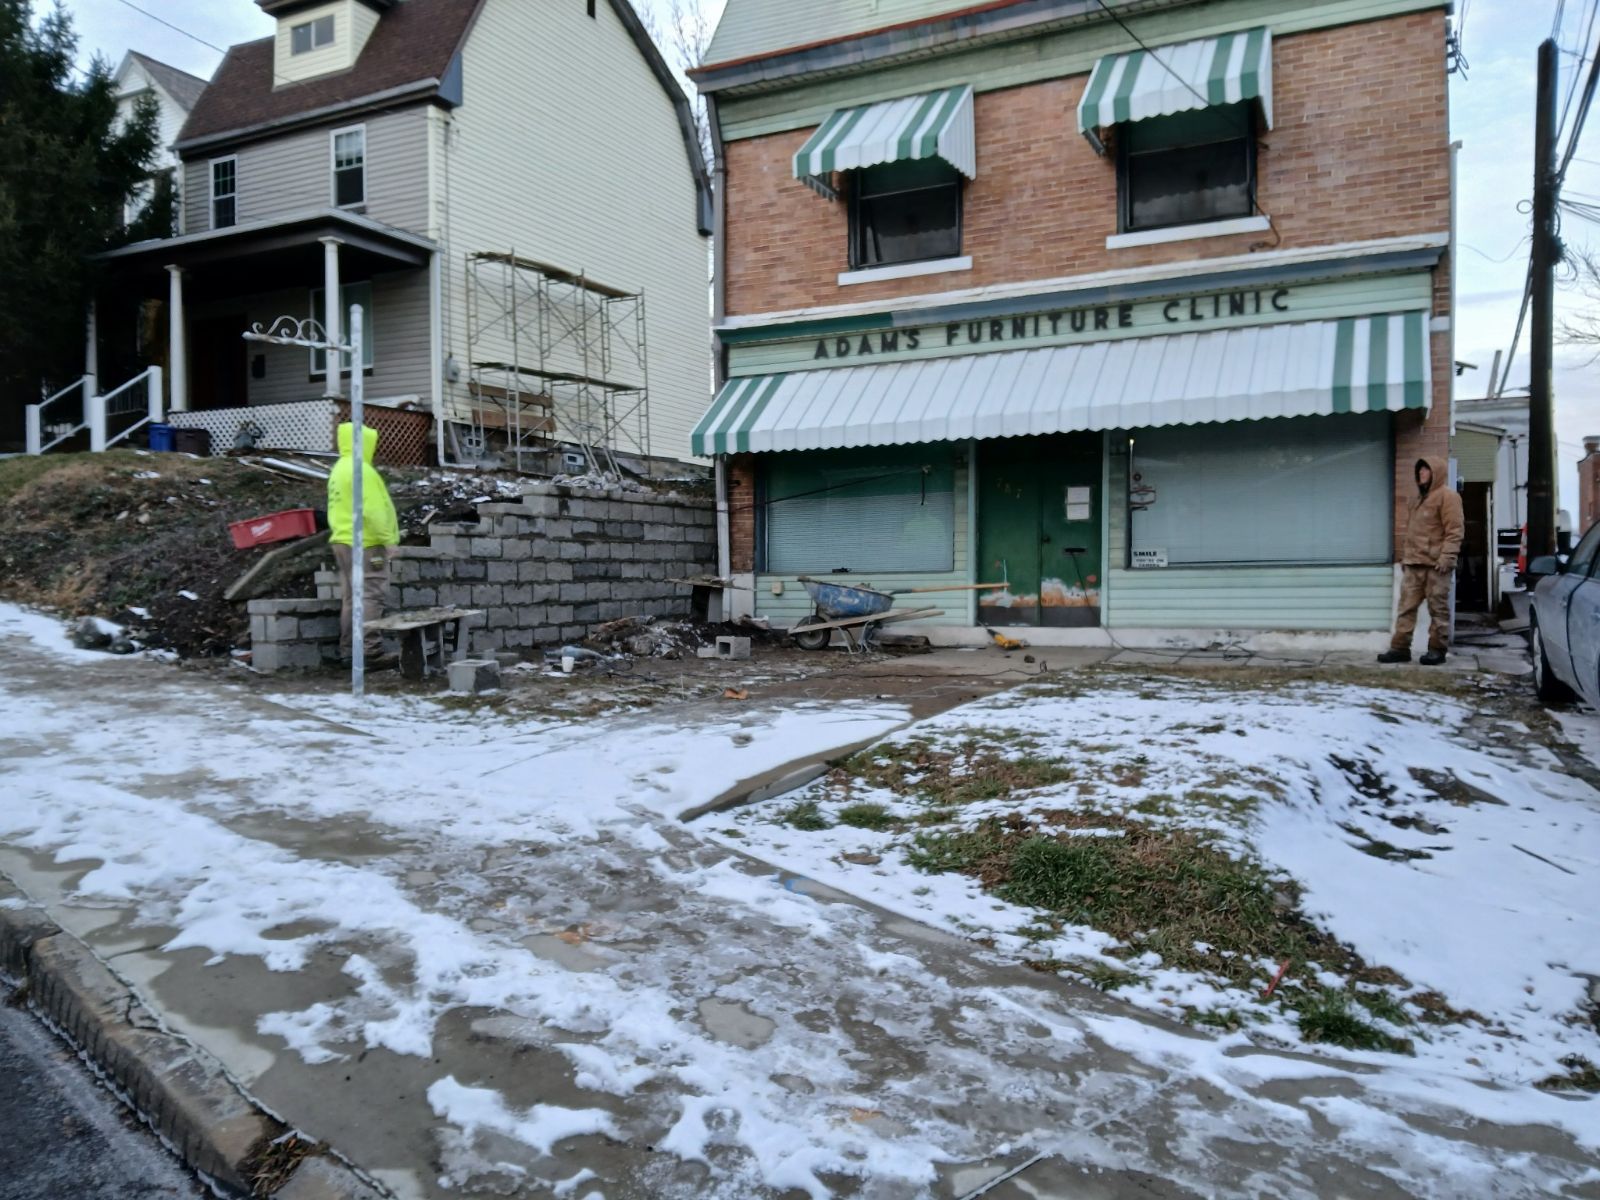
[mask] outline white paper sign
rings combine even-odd
[[[1137,568],[1163,568],[1168,565],[1166,548],[1148,548],[1146,549],[1133,549],[1132,554],[1132,567]]]

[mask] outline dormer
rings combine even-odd
[[[275,85],[281,87],[353,68],[382,14],[392,8],[397,0],[257,0],[258,6],[277,21],[274,61]]]

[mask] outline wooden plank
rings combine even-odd
[[[272,566],[327,545],[332,531],[324,530],[310,536],[275,548],[261,557],[224,592],[225,601],[249,600],[257,594],[252,588]]]

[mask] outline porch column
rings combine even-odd
[[[85,361],[84,371],[86,395],[99,394],[98,379],[98,338],[97,305],[96,301],[92,296],[87,307],[86,326]]]
[[[168,264],[169,282],[168,320],[169,324],[169,352],[168,373],[170,381],[170,412],[188,412],[186,330],[186,313],[184,305],[183,268]]]
[[[324,246],[325,302],[324,328],[327,341],[332,344],[343,343],[342,330],[340,257],[339,248],[343,243],[339,238],[325,237],[320,240]],[[342,394],[343,355],[329,353],[326,358],[324,398],[339,399]],[[351,370],[360,370],[359,360],[352,357]]]

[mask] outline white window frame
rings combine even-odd
[[[290,49],[291,57],[313,53],[318,50],[334,45],[337,39],[337,29],[336,14],[330,13],[290,26]],[[295,34],[301,29],[310,29],[309,45],[306,49],[298,50],[294,47]],[[327,22],[328,35],[325,41],[317,41],[317,26],[325,21]]]
[[[361,303],[363,307],[363,372],[370,372],[374,366],[376,342],[374,313],[375,303],[374,290],[371,281],[356,281],[341,284],[341,326],[347,326],[351,304]],[[320,326],[325,319],[325,288],[311,288],[309,308],[311,316]],[[323,378],[326,374],[325,354],[312,348],[309,352],[309,376],[313,379]],[[343,328],[344,336],[348,338],[349,328]],[[319,354],[324,359],[319,366]]]
[[[363,123],[332,130],[329,135],[330,197],[334,207],[350,210],[364,209],[367,203],[368,191],[368,148],[367,125]],[[338,202],[338,164],[337,145],[339,136],[357,132],[361,133],[361,158],[362,194],[360,201],[344,204]]]
[[[208,164],[209,215],[210,227],[216,229],[237,226],[239,222],[239,161],[237,155],[230,155],[210,160]],[[218,197],[216,189],[218,166],[230,162],[233,166],[233,191],[228,197]],[[219,198],[230,198],[233,202],[233,220],[228,226],[219,225],[217,221],[217,202]]]

